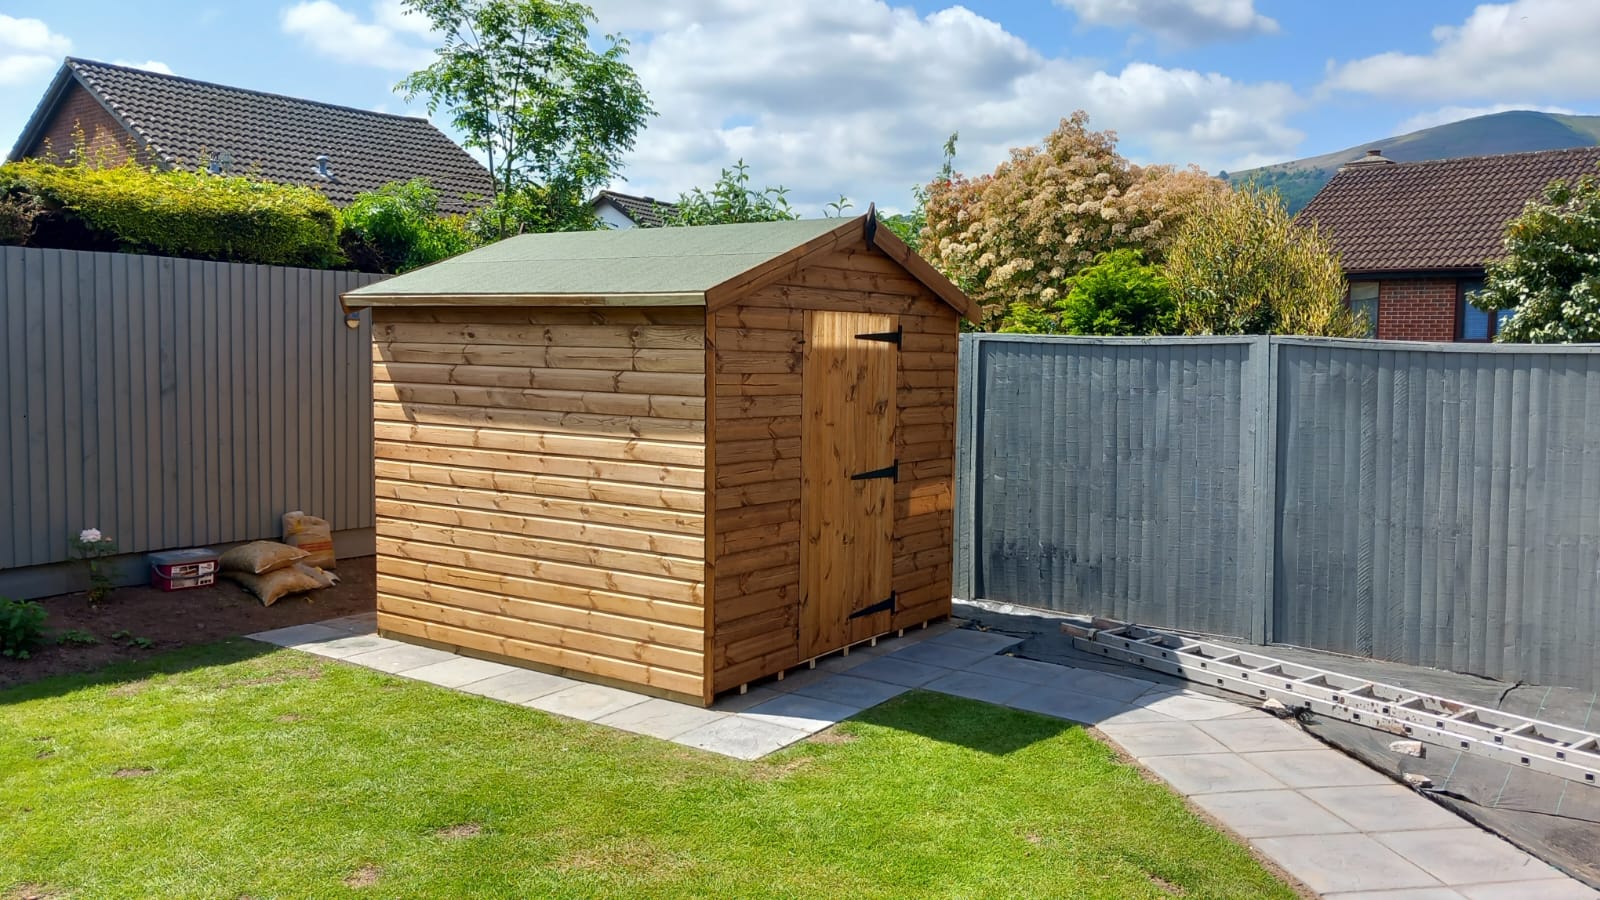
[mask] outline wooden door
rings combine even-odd
[[[807,310],[805,321],[802,445],[802,507],[800,659],[814,657],[888,630],[893,604],[892,590],[896,401],[899,342],[898,321],[890,315]]]

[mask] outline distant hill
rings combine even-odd
[[[1342,164],[1365,154],[1368,149],[1380,149],[1388,159],[1404,162],[1600,145],[1600,116],[1571,116],[1529,111],[1510,111],[1462,120],[1395,137],[1368,142],[1336,152],[1255,169],[1223,174],[1234,184],[1250,180],[1279,189],[1291,214],[1306,205]]]

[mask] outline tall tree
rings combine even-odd
[[[1346,285],[1341,264],[1326,235],[1315,227],[1297,225],[1287,212],[1278,192],[1247,183],[1236,189],[1202,197],[1168,245],[1162,269],[1174,292],[1177,330],[1189,334],[1288,334],[1351,337],[1366,336],[1367,322],[1352,313],[1345,301]]]
[[[590,46],[589,24],[596,21],[590,7],[571,0],[404,0],[406,7],[428,20],[443,40],[434,63],[405,77],[396,87],[409,101],[425,95],[430,113],[445,109],[468,147],[485,152],[501,208],[497,213],[502,233],[517,224],[516,218],[532,218],[536,227],[569,227],[587,211],[582,199],[618,174],[623,156],[654,109],[627,60],[626,39],[607,35],[600,50]]]
[[[1139,250],[1156,260],[1177,224],[1199,198],[1225,189],[1221,182],[1196,169],[1134,165],[1117,153],[1115,133],[1089,131],[1087,114],[1078,110],[1037,146],[1016,149],[993,173],[973,180],[954,172],[929,184],[921,253],[965,289],[984,309],[986,328],[998,327],[1015,302],[1036,309],[1046,308],[1062,295],[1065,281],[1103,253],[1123,248]]]
[[[1486,311],[1515,310],[1496,332],[1497,342],[1562,343],[1600,341],[1600,178],[1587,174],[1574,182],[1558,181],[1547,187],[1543,201],[1531,203],[1507,228],[1505,247],[1508,258],[1488,266],[1485,288],[1471,297],[1473,303]]]

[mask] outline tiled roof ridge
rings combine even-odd
[[[77,57],[67,57],[66,62],[83,77],[91,81],[95,78],[92,73],[80,71],[79,66],[90,66],[111,69],[169,81],[176,81],[201,87],[282,100],[296,104],[316,106],[347,113],[433,124],[427,117],[384,112],[261,90],[246,88],[182,76]]]
[[[1385,158],[1392,165],[1350,165],[1365,157],[1358,157],[1342,165],[1337,174],[1357,173],[1370,171],[1381,172],[1484,161],[1501,160],[1511,157],[1527,158],[1553,156],[1565,154],[1591,154],[1600,157],[1600,144],[1596,145],[1494,154],[1484,154],[1424,160],[1403,161]]]

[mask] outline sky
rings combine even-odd
[[[1035,144],[1076,108],[1088,111],[1092,127],[1116,130],[1122,153],[1137,163],[1196,164],[1213,173],[1315,155],[1431,125],[1508,108],[1600,114],[1600,0],[1518,0],[1483,4],[1440,0],[974,0],[959,5],[933,0],[593,0],[595,34],[623,34],[631,43],[630,58],[658,113],[638,139],[616,189],[666,199],[715,181],[720,169],[743,158],[758,185],[784,185],[801,211],[815,212],[841,195],[895,212],[910,205],[910,189],[936,172],[945,137],[959,131],[957,169],[972,174],[990,171],[1013,147]],[[104,0],[0,0],[0,143],[11,146],[65,55],[152,68],[198,79],[386,112],[426,115],[391,89],[404,74],[427,63],[437,42],[399,0],[235,0],[229,3]],[[446,116],[434,121],[452,135]]]

